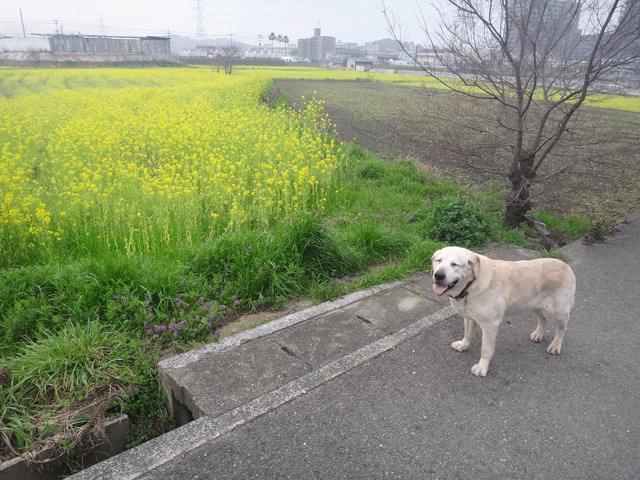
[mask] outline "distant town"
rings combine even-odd
[[[204,42],[189,48],[179,48],[178,57],[214,57],[220,54],[220,50],[234,49],[237,56],[246,59],[269,59],[289,62],[341,64],[346,67],[348,61],[357,59],[361,63],[371,64],[384,63],[394,63],[400,65],[414,65],[413,61],[396,40],[388,38],[362,44],[338,42],[335,37],[322,35],[320,28],[315,28],[313,37],[298,39],[297,44],[290,46],[288,38],[273,34],[268,37],[258,46],[246,45],[239,43],[233,44],[227,39],[219,39],[214,41]],[[403,48],[411,53],[418,47],[413,43],[405,43]],[[173,42],[172,45],[179,45],[180,42]]]
[[[197,39],[167,34],[167,36],[128,37],[55,33],[5,36],[0,33],[0,65],[49,62],[132,63],[142,62],[204,64],[217,65],[229,73],[232,65],[285,65],[292,62],[315,64],[350,70],[393,73],[400,69],[409,74],[424,75],[427,68],[431,74],[445,66],[441,63],[448,53],[443,50],[436,51],[414,43],[399,44],[396,40],[388,38],[362,44],[338,42],[335,37],[322,35],[321,28],[315,28],[309,38],[298,39],[296,44],[290,44],[289,36],[274,32],[260,37],[259,45],[249,45],[234,40],[232,34],[225,38],[207,39],[201,36]],[[568,43],[581,46],[570,49],[575,59],[584,58],[596,40],[594,35],[583,35],[579,29],[577,20],[564,33],[562,46]],[[614,72],[617,78],[635,93],[640,87],[640,70],[635,68]],[[564,0],[555,0],[556,9],[548,9],[547,15],[562,15],[563,7],[571,2]],[[459,73],[465,75],[463,67]],[[636,5],[627,0],[628,5]]]
[[[362,44],[338,42],[335,37],[321,35],[321,28],[315,28],[311,37],[297,40],[297,44],[291,44],[288,37],[273,33],[263,37],[258,45],[250,45],[234,41],[232,37],[200,40],[179,36],[125,37],[58,33],[50,34],[15,36],[0,36],[0,62],[57,61],[92,61],[96,62],[123,61],[184,61],[188,63],[209,63],[220,57],[233,57],[237,63],[279,64],[288,62],[341,64],[346,67],[350,59],[352,69],[365,70],[372,68],[373,64],[386,63],[411,66],[414,62],[405,51],[424,53],[424,49],[412,43],[404,44],[404,51],[395,40],[388,38]]]

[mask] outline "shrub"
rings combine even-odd
[[[467,248],[473,248],[485,243],[491,238],[491,231],[489,218],[477,205],[471,204],[464,198],[454,197],[444,197],[432,203],[427,213],[427,217],[424,223],[424,232],[428,238]]]

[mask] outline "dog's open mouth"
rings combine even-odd
[[[458,282],[458,280],[457,280],[452,283],[448,285],[443,285],[436,283],[434,283],[432,289],[435,295],[439,297],[440,296],[444,294],[455,286]]]

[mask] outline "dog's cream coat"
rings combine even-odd
[[[482,345],[480,361],[472,367],[472,374],[485,377],[494,352],[498,328],[504,316],[515,314],[532,309],[538,317],[538,326],[530,337],[533,342],[540,342],[544,336],[546,320],[550,318],[555,320],[557,328],[555,337],[547,349],[550,354],[560,354],[563,340],[574,298],[576,282],[572,269],[562,261],[551,258],[511,262],[495,260],[460,247],[446,247],[434,253],[432,260],[433,291],[437,295],[449,294],[451,305],[458,314],[464,318],[464,338],[451,344],[453,349],[462,352],[469,348],[477,323],[482,329]]]

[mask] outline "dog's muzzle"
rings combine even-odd
[[[446,279],[446,275],[439,272],[437,272],[433,275],[434,283],[432,289],[434,294],[439,297],[444,294],[448,291],[455,287],[459,280],[456,280],[450,284],[443,284],[442,282]]]

